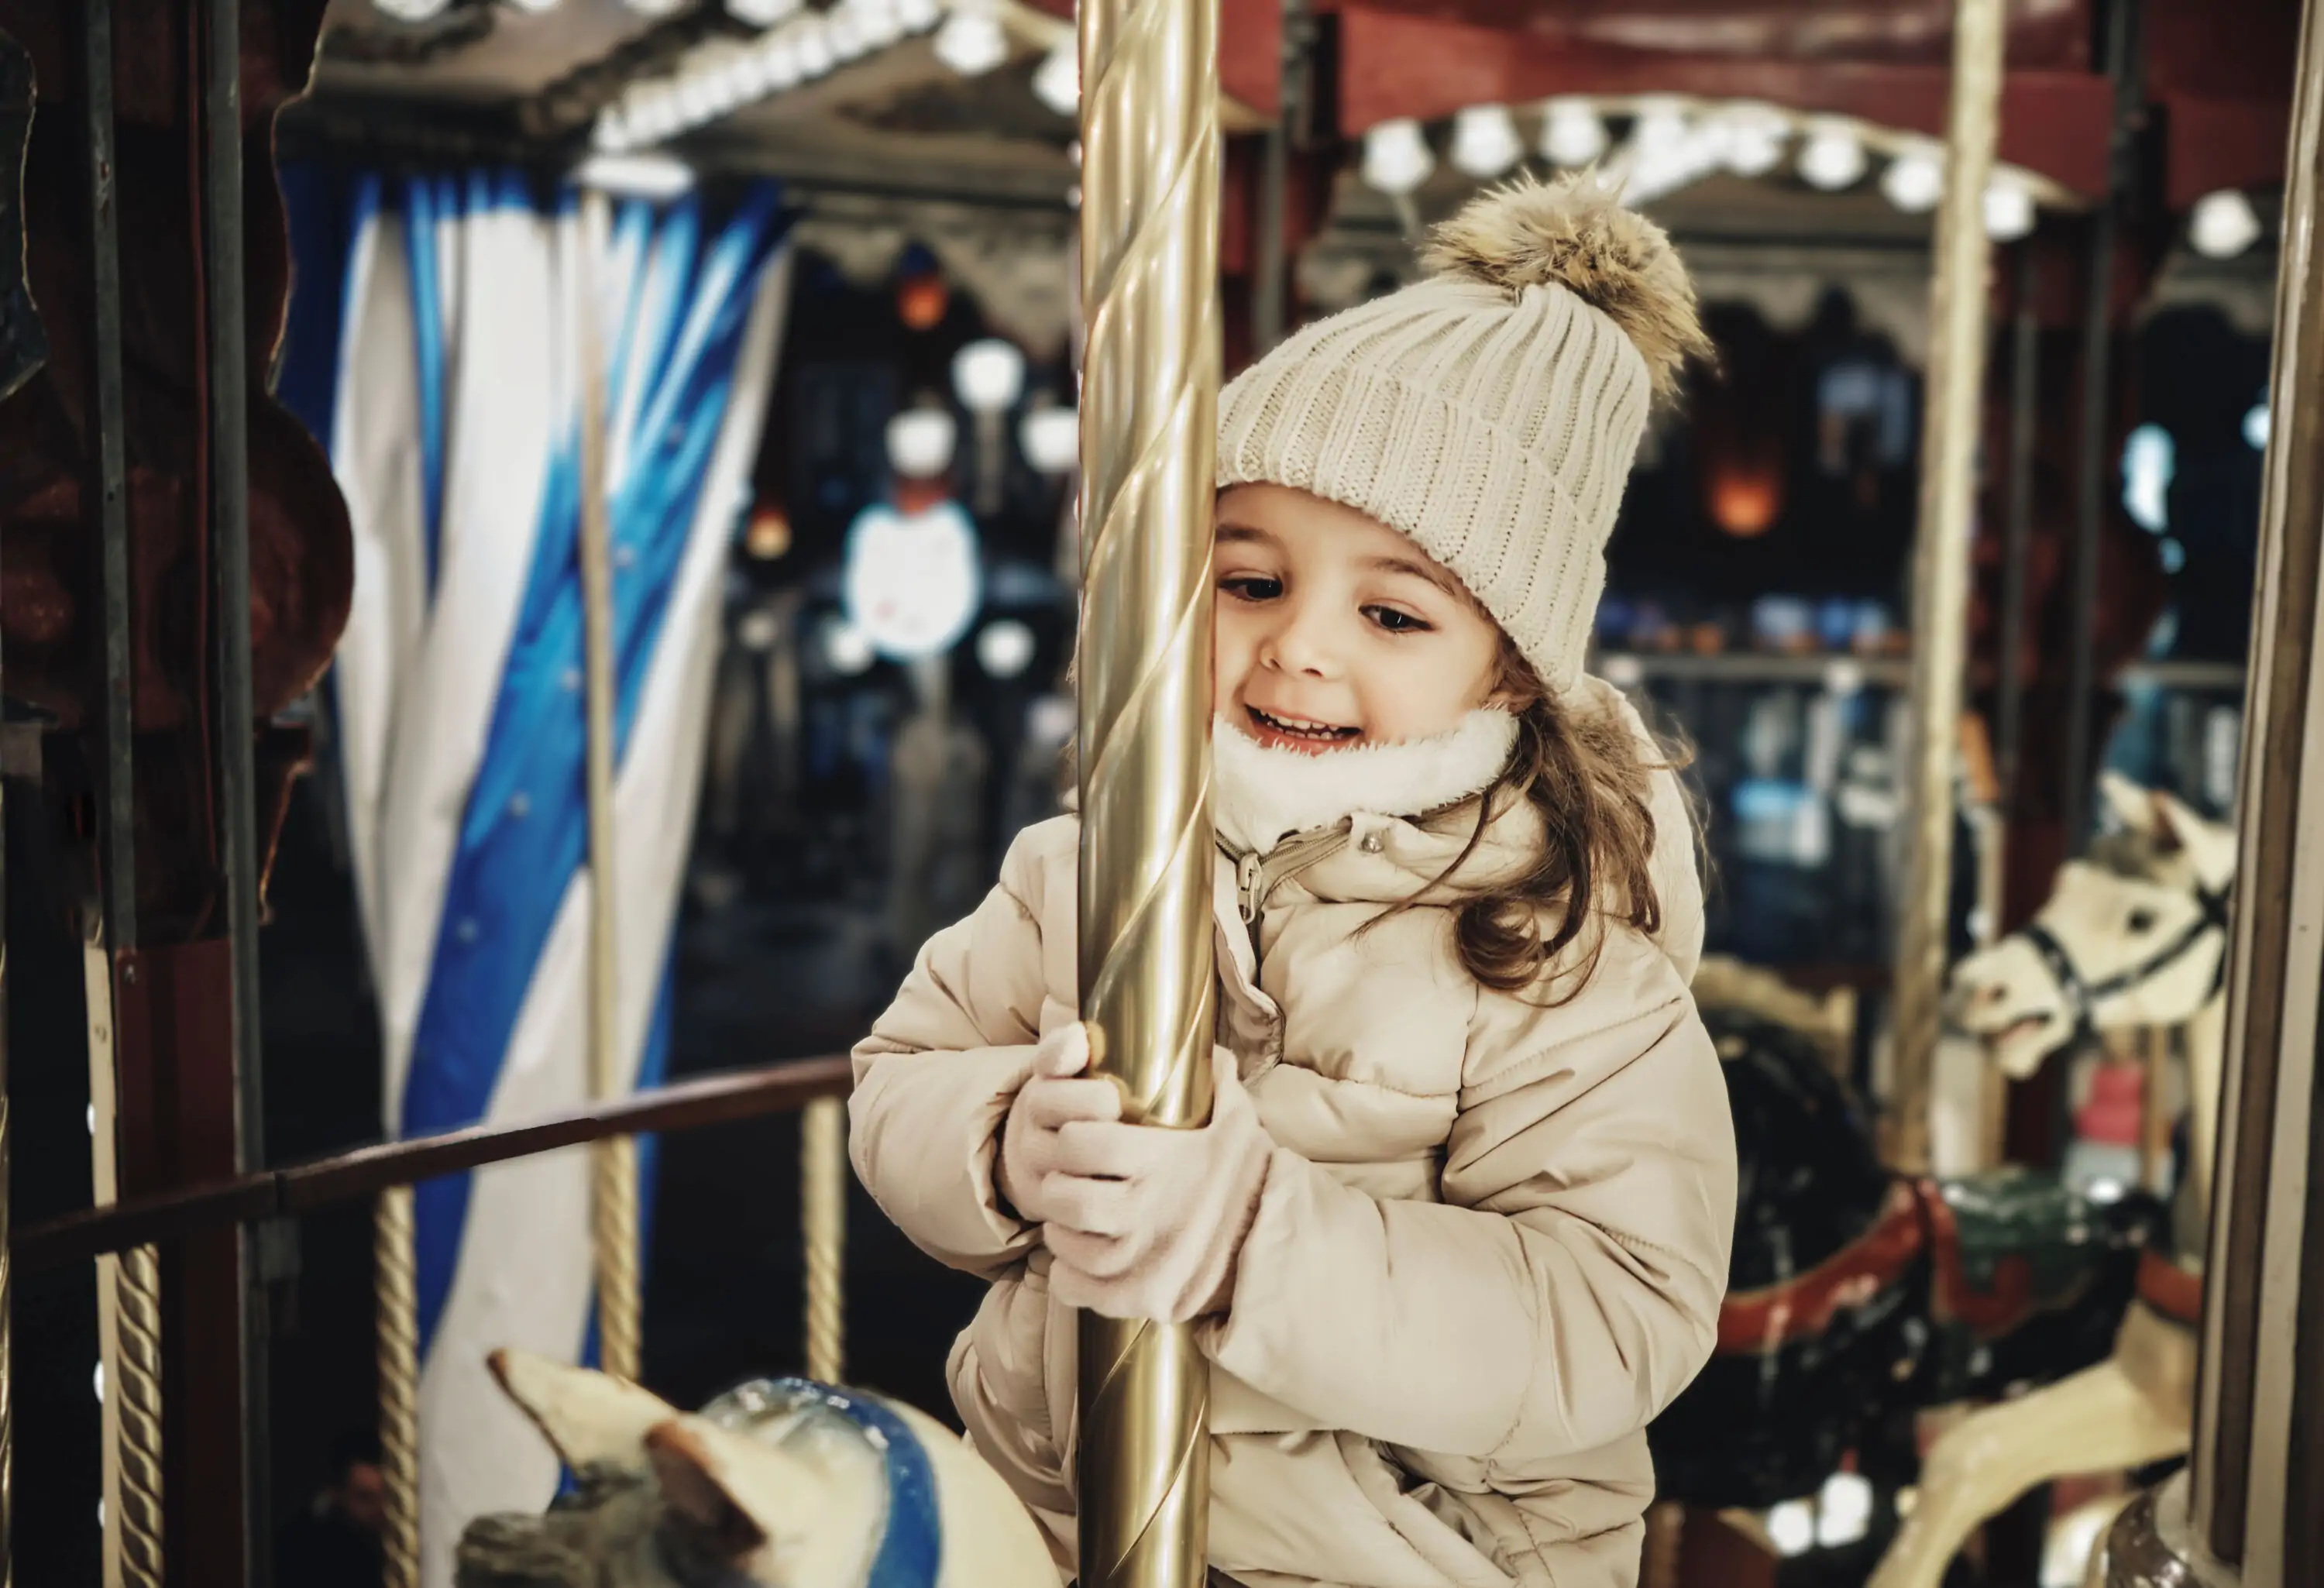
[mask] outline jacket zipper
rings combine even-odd
[[[1345,847],[1351,836],[1351,823],[1344,821],[1336,826],[1296,837],[1282,844],[1264,856],[1256,853],[1233,854],[1236,862],[1239,912],[1245,924],[1255,930],[1267,901],[1277,887]]]

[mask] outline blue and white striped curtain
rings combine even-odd
[[[593,305],[581,302],[583,229],[573,194],[544,201],[521,176],[496,172],[332,183],[308,171],[290,180],[301,267],[328,272],[330,237],[339,239],[337,327],[296,325],[281,389],[326,436],[355,532],[355,603],[333,676],[356,888],[384,1026],[386,1128],[402,1136],[576,1107],[587,1097],[587,873],[581,590],[577,558],[580,315],[594,311],[607,359],[607,475],[616,585],[618,1051],[638,1085],[659,1078],[669,1047],[670,940],[700,779],[725,566],[755,455],[781,331],[788,261],[776,189],[761,185],[715,216],[697,199],[618,205]],[[425,1184],[416,1193],[424,1585],[448,1588],[456,1537],[475,1514],[546,1504],[558,1479],[554,1458],[488,1380],[486,1353],[516,1345],[571,1362],[593,1350],[586,1155],[577,1149]]]

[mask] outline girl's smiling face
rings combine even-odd
[[[1499,693],[1502,639],[1499,630],[1452,575],[1402,534],[1355,510],[1284,485],[1252,483],[1220,493],[1215,513],[1215,710],[1259,743],[1314,752],[1352,745],[1425,739],[1452,731],[1470,711],[1487,705],[1518,705]]]

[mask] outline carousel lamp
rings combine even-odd
[[[877,657],[872,639],[853,623],[841,619],[829,623],[823,631],[823,649],[825,659],[835,671],[844,676],[859,675],[868,669]]]
[[[373,0],[374,8],[385,16],[395,22],[410,24],[430,21],[446,10],[449,0]]]
[[[2033,191],[2022,178],[2006,171],[1997,173],[1987,187],[1983,198],[1984,222],[1988,235],[1996,241],[2009,242],[2022,238],[2033,231],[2037,217]]]
[[[899,23],[904,31],[917,34],[936,26],[943,14],[937,0],[897,0],[897,11]]]
[[[917,408],[899,413],[890,420],[886,430],[886,448],[890,466],[899,476],[924,480],[939,475],[950,466],[955,448],[956,428],[950,412],[936,408]]]
[[[832,70],[835,63],[835,52],[819,17],[809,16],[788,30],[800,81],[820,78]]]
[[[1019,446],[1033,468],[1047,475],[1063,475],[1075,467],[1079,458],[1079,426],[1077,409],[1052,406],[1034,410],[1026,414],[1019,426]]]
[[[824,33],[835,62],[844,64],[860,59],[869,51],[871,44],[857,12],[844,4],[824,13]]]
[[[1896,208],[1907,214],[1920,214],[1933,210],[1941,199],[1943,182],[1942,146],[1914,144],[1893,159],[1881,177],[1881,191]]]
[[[906,25],[895,0],[847,0],[859,31],[870,49],[881,50],[894,44],[904,35]]]
[[[770,27],[800,10],[802,0],[724,0],[725,10],[739,22],[761,29]]]
[[[1801,177],[1812,186],[1830,192],[1843,189],[1860,180],[1868,164],[1863,144],[1853,124],[1839,118],[1823,118],[1812,124],[1796,162]]]
[[[969,343],[955,356],[952,371],[955,392],[964,406],[975,415],[998,414],[1014,404],[1021,393],[1025,370],[1024,355],[1014,345],[998,337],[988,337]]]
[[[2268,444],[2271,428],[2271,415],[2269,404],[2263,400],[2248,410],[2243,420],[2241,429],[2243,437],[2255,450],[2264,451]]]
[[[963,77],[977,77],[1001,66],[1009,59],[1009,42],[998,16],[984,4],[956,0],[949,15],[936,35],[934,49],[940,61]]]
[[[1001,510],[1006,456],[1002,415],[1022,394],[1025,371],[1024,355],[1011,343],[990,337],[966,345],[955,356],[952,372],[956,396],[975,420],[976,439],[973,503],[978,514],[988,517]]]
[[[1691,121],[1684,101],[1658,97],[1640,103],[1628,141],[1626,198],[1629,203],[1641,206],[1692,183],[1720,161],[1719,129]]]
[[[1788,1558],[1804,1555],[1814,1546],[1816,1528],[1813,1508],[1808,1500],[1796,1499],[1781,1502],[1766,1513],[1765,1525],[1766,1535],[1781,1556]]]
[[[1766,105],[1744,104],[1729,106],[1713,119],[1721,134],[1718,142],[1720,159],[1728,171],[1747,178],[1764,177],[1780,163],[1790,135],[1790,123],[1780,112]]]
[[[1546,102],[1540,146],[1543,156],[1561,167],[1582,167],[1600,158],[1606,151],[1609,141],[1605,125],[1588,99],[1563,97]]]
[[[769,81],[770,92],[779,92],[798,85],[804,74],[798,49],[791,38],[781,34],[767,36],[755,47]]]
[[[1828,1478],[1820,1491],[1816,1506],[1815,1543],[1821,1548],[1843,1548],[1860,1541],[1869,1533],[1874,1497],[1869,1481],[1855,1473],[1837,1473]]]
[[[1467,106],[1457,115],[1454,125],[1451,159],[1457,169],[1480,180],[1491,180],[1506,172],[1524,156],[1524,147],[1510,113],[1504,105]]]
[[[2198,252],[2211,259],[2227,259],[2242,254],[2258,240],[2264,228],[2250,200],[2240,191],[2227,189],[2208,194],[2195,203],[2190,217],[2190,240]]]
[[[2150,421],[2135,427],[2126,439],[2121,461],[2123,505],[2127,515],[2140,527],[2157,536],[2168,530],[2168,493],[2175,474],[2175,443],[2169,430]]]
[[[1362,162],[1362,180],[1377,189],[1394,198],[1407,195],[1421,186],[1434,171],[1434,160],[1419,123],[1410,118],[1397,118],[1378,124],[1365,133]]]
[[[559,0],[503,0],[512,8],[530,14],[542,14],[553,10],[559,5]]]
[[[629,150],[635,142],[629,119],[622,106],[614,104],[601,111],[593,126],[591,135],[592,147],[600,152],[621,153]]]
[[[690,189],[694,183],[694,172],[685,162],[667,154],[642,152],[625,153],[597,153],[586,159],[574,170],[574,180],[579,185],[621,196],[653,199],[670,199]]]
[[[976,637],[975,651],[979,665],[989,677],[1004,679],[1019,677],[1031,661],[1036,647],[1035,636],[1026,624],[1016,619],[1002,618],[985,626]]]
[[[1076,41],[1069,36],[1059,42],[1044,60],[1033,78],[1032,88],[1043,104],[1059,115],[1072,115],[1077,112],[1080,97],[1077,48]]]
[[[780,633],[780,621],[774,613],[762,607],[745,614],[736,623],[735,642],[743,650],[753,653],[763,654],[773,650]]]

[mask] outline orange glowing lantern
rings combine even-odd
[[[744,549],[749,556],[761,561],[777,560],[787,553],[791,544],[792,531],[787,515],[778,507],[762,504],[752,512],[745,530]]]
[[[1738,539],[1752,539],[1763,534],[1775,523],[1780,511],[1781,498],[1778,478],[1774,470],[1731,467],[1717,474],[1711,489],[1711,515],[1721,531]]]
[[[918,332],[931,330],[942,322],[949,305],[948,285],[940,272],[931,270],[907,275],[899,285],[897,304],[899,319],[907,328]]]

